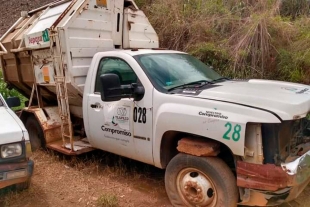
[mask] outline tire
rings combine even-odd
[[[27,120],[25,126],[28,131],[31,145],[32,152],[34,152],[39,149],[42,148],[46,147],[45,146],[44,134],[42,129],[38,122],[35,118],[34,116],[30,116]]]
[[[30,179],[25,182],[21,183],[15,185],[17,191],[22,191],[28,189],[30,185],[31,181]]]
[[[216,157],[198,157],[186,154],[180,153],[171,160],[167,167],[165,175],[165,185],[168,197],[169,197],[170,201],[174,207],[194,207],[198,206],[203,207],[236,207],[238,200],[238,189],[236,183],[236,179],[229,167],[220,159]]]

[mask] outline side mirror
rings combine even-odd
[[[10,97],[6,99],[7,106],[8,105],[11,109],[13,107],[17,107],[21,105],[20,98],[18,97]]]
[[[143,99],[145,92],[145,90],[143,86],[139,86],[139,85],[135,83],[131,85],[132,87],[134,100],[137,101],[139,101]]]
[[[144,97],[145,91],[143,86],[140,86],[135,83],[130,85],[121,85],[119,76],[115,74],[104,74],[100,76],[101,88],[101,100],[107,102],[119,101],[123,98],[134,98],[135,101],[139,101]]]
[[[115,74],[104,74],[100,76],[101,88],[101,100],[106,102],[119,101],[122,97],[122,90],[120,82],[120,78]]]

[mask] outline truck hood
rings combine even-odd
[[[252,79],[247,81],[228,81],[217,83],[212,87],[201,92],[197,97],[219,100],[259,108],[270,111],[278,115],[283,120],[290,120],[305,117],[310,109],[310,86],[305,85],[279,81],[261,80]]]
[[[11,115],[7,108],[3,107],[0,107],[0,145],[5,144],[22,141],[23,137],[23,131],[17,120]]]

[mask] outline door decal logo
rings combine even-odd
[[[126,116],[127,115],[127,111],[126,108],[118,108],[117,110],[117,114],[120,116]]]
[[[102,131],[111,133],[112,135],[116,134],[120,135],[127,136],[131,137],[131,132],[128,132],[124,130],[120,130],[109,128],[106,126],[102,125],[101,128]]]
[[[130,117],[130,113],[131,107],[127,106],[118,105],[114,104],[112,104],[108,107],[104,106],[104,113],[105,125],[109,125],[111,126],[118,127],[124,130],[130,131],[130,125],[129,121]]]

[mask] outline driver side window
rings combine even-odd
[[[132,69],[124,60],[117,58],[112,58],[108,57],[110,58],[105,58],[101,59],[97,73],[96,78],[95,89],[95,93],[99,93],[99,95],[101,91],[101,87],[100,76],[103,74],[111,73],[115,74],[119,76],[121,85],[128,85],[133,83],[137,83],[137,77],[135,73]]]

